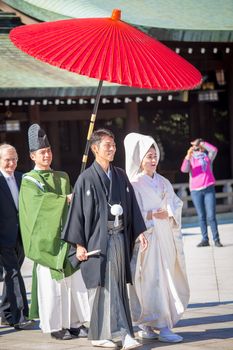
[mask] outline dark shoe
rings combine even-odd
[[[62,329],[62,330],[54,332],[51,333],[51,337],[58,340],[69,340],[73,338],[68,329]]]
[[[33,320],[26,320],[24,321],[13,325],[16,330],[23,330],[32,329],[34,327],[35,321]]]
[[[218,247],[223,247],[223,246],[219,240],[216,240],[215,242],[215,246]]]
[[[70,328],[69,330],[70,334],[74,337],[79,337],[83,338],[88,336],[88,328],[86,328],[83,324],[81,327],[77,328]]]
[[[209,241],[206,241],[202,240],[197,246],[198,247],[204,247],[209,246]]]

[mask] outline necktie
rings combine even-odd
[[[7,182],[11,192],[11,194],[13,198],[16,208],[18,209],[18,189],[14,176],[11,176],[7,178]]]

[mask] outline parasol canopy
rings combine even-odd
[[[169,91],[193,89],[200,84],[202,78],[200,72],[188,62],[173,51],[155,39],[121,20],[121,10],[114,9],[110,18],[80,18],[20,26],[10,31],[10,39],[19,49],[36,58],[55,66],[86,76],[100,80],[87,138],[87,144],[83,158],[82,171],[85,167],[89,146],[89,142],[94,126],[103,80],[124,85],[135,87]]]
[[[114,10],[111,18],[86,18],[62,20],[53,22],[47,22],[17,27],[10,32],[10,39],[18,48],[32,56],[45,62],[76,73],[98,79],[135,87],[162,90],[185,90],[195,88],[201,81],[201,73],[184,59],[163,44],[130,25],[120,20],[120,10]]]

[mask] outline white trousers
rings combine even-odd
[[[49,333],[61,330],[63,328],[76,328],[86,322],[89,322],[90,318],[90,312],[87,291],[80,270],[77,271],[72,275],[61,280],[57,281],[51,278],[50,269],[41,265],[37,265],[38,295],[38,299],[40,322],[40,327],[44,333]]]

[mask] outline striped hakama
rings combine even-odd
[[[123,335],[127,333],[133,335],[132,325],[129,306],[125,273],[125,258],[124,237],[122,232],[118,230],[110,230],[108,240],[107,259],[105,279],[105,283],[104,287],[99,287],[88,290],[91,313],[91,318],[88,339],[92,340],[111,339],[116,336]]]

